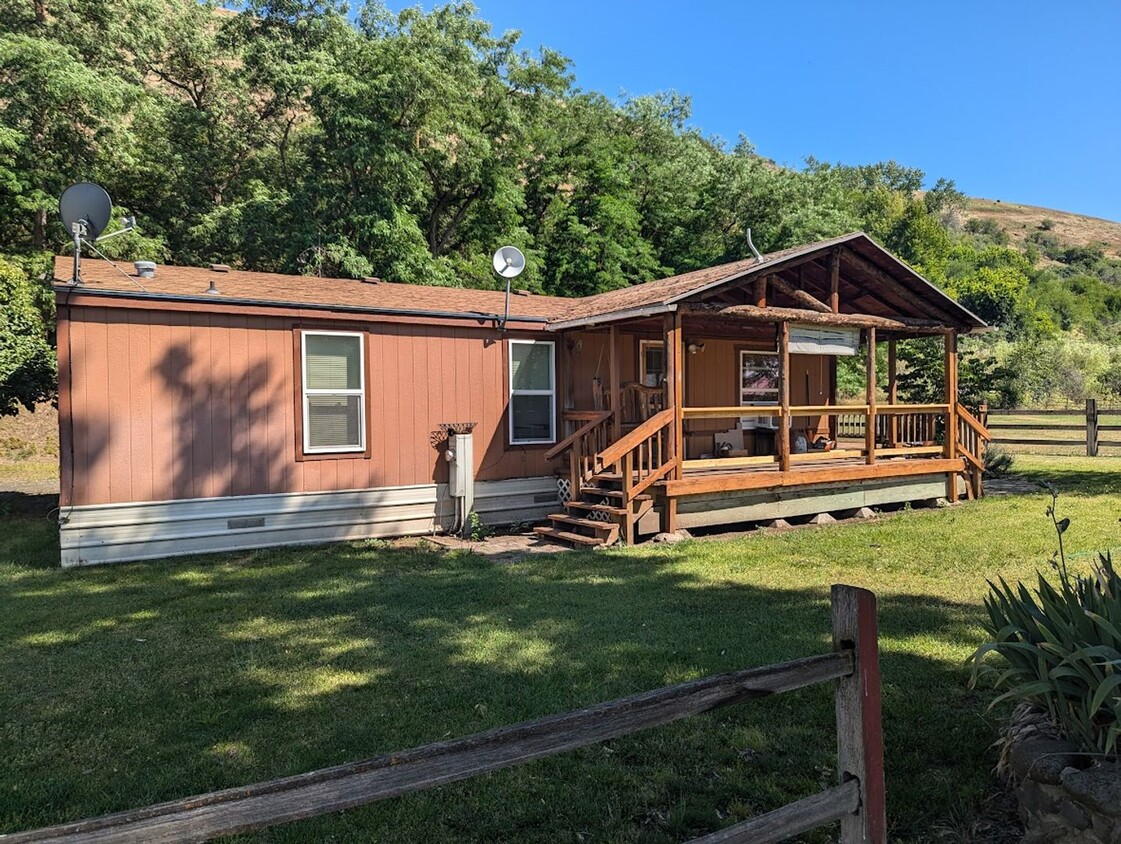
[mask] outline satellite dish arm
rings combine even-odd
[[[501,325],[501,329],[504,333],[506,330],[506,325],[508,321],[510,308],[510,301],[512,278],[508,277],[506,278],[505,297],[505,306],[503,319]]]

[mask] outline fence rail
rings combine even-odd
[[[733,704],[834,680],[840,785],[696,840],[700,842],[776,842],[835,820],[841,820],[841,844],[886,843],[876,610],[875,595],[866,590],[836,584],[832,589],[834,651],[820,655],[677,684],[577,710],[354,763],[37,830],[0,836],[2,844],[97,842],[101,844],[198,841],[255,830],[338,811],[458,781],[626,735]]]
[[[992,443],[999,445],[1019,445],[1085,448],[1087,456],[1098,456],[1100,447],[1121,447],[1121,439],[1105,441],[1100,440],[1100,433],[1121,432],[1121,424],[1101,424],[1100,419],[1106,416],[1121,416],[1121,409],[1103,409],[1098,407],[1095,399],[1087,399],[1084,408],[1066,410],[1054,409],[1009,409],[989,410],[982,407],[982,420],[993,434]],[[1033,417],[1062,417],[1083,416],[1085,422],[1077,424],[1064,423],[1060,421],[1032,422],[1004,421],[1028,416]],[[1083,436],[1078,438],[1048,436],[1053,433],[1065,433],[1082,432]],[[1038,435],[1027,436],[1016,433],[1022,431]]]

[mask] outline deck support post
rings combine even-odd
[[[612,421],[612,442],[617,441],[621,436],[622,417],[621,396],[619,349],[619,334],[617,324],[612,323],[609,328],[608,340],[609,348],[609,394],[610,408],[613,412]]]
[[[944,333],[945,373],[945,382],[947,409],[944,436],[944,458],[951,459],[957,457],[957,418],[956,411],[958,398],[957,343],[957,332],[952,330]],[[958,473],[952,473],[947,482],[947,499],[952,502],[958,501]]]
[[[873,326],[866,329],[867,358],[866,363],[866,402],[868,409],[866,419],[866,438],[865,447],[867,464],[872,465],[875,461],[876,433],[877,416],[876,411],[877,386],[876,381],[876,330]]]
[[[780,403],[779,430],[777,436],[779,466],[781,473],[790,471],[791,426],[790,407],[790,362],[789,339],[789,323],[782,321],[778,325],[779,399]]]
[[[842,780],[855,777],[860,783],[861,800],[858,811],[841,819],[841,843],[846,844],[887,844],[884,764],[876,596],[868,590],[834,584],[831,589],[834,649],[852,647],[855,659],[853,674],[838,680],[835,697],[838,743],[838,767]]]
[[[897,341],[893,338],[888,341],[888,356],[887,360],[888,370],[888,405],[894,405],[898,403]],[[898,419],[896,415],[892,413],[889,423],[889,443],[892,448],[898,447],[899,443],[898,428],[899,430]]]

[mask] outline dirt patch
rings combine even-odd
[[[542,554],[564,553],[573,550],[568,547],[544,541],[531,532],[520,534],[497,535],[482,541],[476,541],[445,535],[432,536],[421,539],[399,540],[400,544],[415,544],[421,540],[451,551],[469,551],[497,563],[514,563],[535,555]]]
[[[984,479],[984,491],[986,495],[998,496],[1003,495],[1027,495],[1042,491],[1043,487],[1038,483],[1022,477],[1012,476],[989,478]]]

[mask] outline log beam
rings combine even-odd
[[[772,287],[788,296],[801,305],[813,311],[821,313],[831,313],[830,307],[807,292],[803,290],[796,288],[780,276],[775,275],[770,278]]]
[[[871,328],[920,334],[943,334],[947,329],[946,324],[931,320],[907,318],[890,318],[867,315],[824,313],[806,309],[766,307],[762,308],[751,305],[723,306],[700,303],[679,306],[679,310],[689,314],[753,321],[778,322],[789,321],[798,323],[860,328]]]

